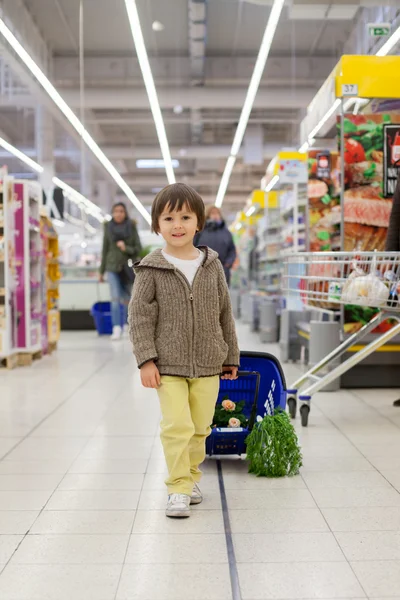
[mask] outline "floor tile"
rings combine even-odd
[[[49,510],[126,510],[133,510],[137,508],[140,492],[138,491],[94,491],[56,491],[53,495],[46,508]]]
[[[144,475],[140,474],[67,474],[58,487],[58,491],[66,491],[103,490],[117,490],[121,491],[126,490],[140,490],[143,484]]]
[[[14,565],[8,564],[0,576],[0,599],[9,600],[114,600],[121,569],[121,565]]]
[[[238,564],[239,579],[242,593],[242,600],[267,600],[272,599],[289,600],[306,599],[323,599],[364,598],[366,597],[351,568],[346,562],[318,563],[307,563],[255,564]]]
[[[228,565],[219,565],[217,569],[212,565],[199,564],[201,565],[177,564],[173,565],[125,565],[117,595],[116,600],[231,600],[231,592]]]
[[[239,489],[244,490],[256,490],[291,489],[307,489],[301,475],[289,477],[276,478],[256,477],[255,475],[247,474],[225,474],[223,478],[224,484],[226,490],[235,490]]]
[[[400,469],[398,470],[383,470],[381,471],[382,475],[396,490],[400,492]]]
[[[398,595],[400,588],[400,560],[386,561],[363,561],[350,563],[358,579],[365,590],[368,597],[374,599],[381,596],[386,598]]]
[[[135,516],[135,511],[111,510],[97,511],[72,510],[52,511],[46,510],[41,513],[31,529],[31,534],[130,534]]]
[[[147,511],[145,510],[139,510],[136,515],[132,533],[145,534],[192,534],[196,533],[207,534],[211,533],[220,534],[224,532],[223,516],[221,510],[215,510],[199,511],[193,510],[189,519],[169,519],[165,517],[164,511],[156,510]]]
[[[6,455],[6,453],[10,451],[14,446],[20,442],[22,438],[20,437],[14,437],[10,436],[12,437],[0,437],[0,458],[1,458]]]
[[[312,492],[317,489],[336,488],[346,488],[350,487],[354,489],[357,488],[390,488],[390,485],[382,475],[376,471],[361,471],[357,472],[346,472],[342,473],[338,472],[304,472],[302,475],[307,485]]]
[[[131,536],[126,559],[126,564],[213,564],[218,565],[228,562],[226,543],[224,534],[191,534],[187,533],[183,535],[178,533],[160,535],[159,533],[153,534],[145,533],[147,534],[135,534]]]
[[[335,538],[332,533],[260,533],[256,534],[234,534],[234,544],[237,563],[266,563],[309,562],[329,562],[344,561],[345,558]]]
[[[368,561],[391,560],[400,560],[400,531],[366,531],[362,532],[336,532],[335,535],[348,561]]]
[[[117,459],[113,460],[93,459],[86,459],[78,458],[69,469],[69,473],[82,474],[88,473],[109,474],[144,474],[148,463],[148,459]]]
[[[57,534],[47,535],[27,535],[12,558],[12,564],[118,564],[123,563],[129,537],[125,535],[65,535]]]
[[[47,503],[53,491],[0,491],[0,511],[5,510],[20,511],[24,510],[33,511],[41,510]]]
[[[29,531],[39,514],[39,511],[27,511],[23,510],[19,511],[7,510],[0,510],[0,534],[25,534]]]
[[[134,459],[141,459],[150,457],[151,452],[154,441],[154,437],[99,437],[97,438],[92,438],[87,444],[85,448],[79,456],[83,459],[104,459],[108,460],[113,459],[127,459],[127,457]]]
[[[356,510],[353,508],[322,508],[321,511],[332,531],[338,532],[343,531],[391,531],[400,530],[400,507],[385,507],[383,510],[382,507],[362,507],[358,506]]]
[[[261,510],[267,507],[272,510],[283,507],[295,509],[300,508],[312,508],[316,506],[312,496],[308,490],[298,489],[275,489],[271,490],[227,490],[227,499],[229,510],[236,510],[246,509],[257,510]]]
[[[44,460],[24,460],[20,461],[8,460],[3,460],[0,464],[0,474],[47,474],[65,474],[72,462],[70,459],[56,460],[42,459]]]
[[[50,455],[53,460],[65,460],[75,458],[87,442],[87,438],[57,438],[51,437],[35,438],[31,437],[24,440],[8,455],[6,460],[20,461],[25,459],[30,460],[38,460],[47,459]]]
[[[349,488],[314,488],[313,495],[317,503],[321,508],[342,507],[400,507],[400,495],[395,489],[383,487],[373,488]]]
[[[16,550],[23,539],[23,535],[0,535],[0,564],[6,564],[10,559]]]
[[[273,508],[275,509],[247,510],[229,510],[232,533],[280,533],[321,532],[328,532],[329,528],[319,509],[315,508],[305,508],[291,509]]]
[[[62,474],[0,474],[0,491],[29,491],[50,490],[56,488],[62,478]]]
[[[361,456],[349,456],[345,457],[341,456],[332,457],[308,455],[303,459],[303,467],[301,470],[302,474],[313,471],[323,471],[331,473],[338,471],[338,472],[369,471],[374,470],[374,467],[368,460]]]

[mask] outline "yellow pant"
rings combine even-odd
[[[167,464],[169,475],[166,481],[169,493],[179,493],[191,495],[194,483],[199,481],[201,477],[199,466],[205,459],[205,440],[210,433],[219,387],[219,376],[208,377],[196,379],[187,379],[179,377],[161,376],[161,385],[158,390],[162,414],[161,429],[161,439]]]

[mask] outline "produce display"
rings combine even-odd
[[[344,133],[345,139],[344,156],[345,166],[344,218],[345,226],[343,251],[359,251],[384,250],[393,199],[384,197],[384,135],[385,125],[392,123],[400,122],[400,115],[383,115],[347,115],[344,120]],[[338,127],[338,139],[340,148],[340,121]]]
[[[322,162],[323,157],[319,157],[320,152],[312,149],[309,153],[309,170],[308,193],[309,215],[309,248],[311,252],[340,250],[340,181],[339,158],[337,153],[325,153],[329,158]]]

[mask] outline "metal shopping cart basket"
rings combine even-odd
[[[264,417],[268,410],[272,410],[279,407],[284,410],[286,406],[286,382],[281,366],[277,358],[268,353],[248,352],[241,352],[240,359],[240,368],[237,380],[221,380],[217,403],[221,403],[226,396],[234,402],[245,401],[244,414],[250,420],[247,428],[214,428],[206,442],[206,454],[211,455],[229,455],[236,454],[240,455],[246,453],[246,446],[245,441],[253,426],[258,415]]]
[[[379,252],[321,252],[319,253],[303,253],[287,257],[284,263],[283,286],[286,297],[300,296],[303,305],[310,309],[329,311],[341,310],[346,304],[380,309],[378,313],[358,331],[346,339],[333,351],[322,359],[301,377],[293,383],[288,391],[287,403],[290,414],[294,418],[299,403],[302,425],[307,427],[311,396],[349,370],[400,333],[400,252],[389,253]],[[333,369],[322,375],[320,375],[353,346],[389,318],[395,321],[394,325]]]

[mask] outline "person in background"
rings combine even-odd
[[[207,246],[216,251],[223,266],[228,286],[230,283],[230,277],[231,269],[236,258],[236,251],[231,232],[227,228],[220,209],[214,206],[208,206],[206,210],[206,224],[204,230],[197,234],[194,243],[196,247],[203,245]]]
[[[102,259],[100,269],[100,282],[104,281],[104,274],[106,273],[110,289],[111,303],[111,311],[113,330],[111,338],[114,341],[121,339],[123,333],[127,332],[127,314],[134,277],[133,269],[128,264],[128,260],[138,260],[141,249],[141,245],[135,222],[130,219],[124,202],[117,202],[112,209],[112,218],[109,222],[105,222],[102,253]],[[123,307],[122,316],[120,308],[121,303]]]
[[[219,378],[234,380],[238,377],[239,349],[228,289],[223,269],[216,252],[204,246],[197,250],[193,243],[195,234],[203,228],[205,220],[205,207],[202,199],[194,189],[181,182],[167,186],[157,194],[152,206],[152,230],[164,237],[165,247],[152,252],[135,266],[136,278],[129,310],[129,332],[144,387],[157,389],[162,413],[161,438],[169,474],[166,482],[168,489],[166,517],[190,517],[190,505],[202,503],[203,496],[198,486],[201,476],[200,464],[205,460],[205,441],[209,435],[219,391]]]
[[[393,202],[390,220],[387,237],[385,250],[388,252],[400,252],[400,177],[399,175],[396,188],[393,199]],[[394,401],[393,405],[400,408],[400,398],[399,400]]]

